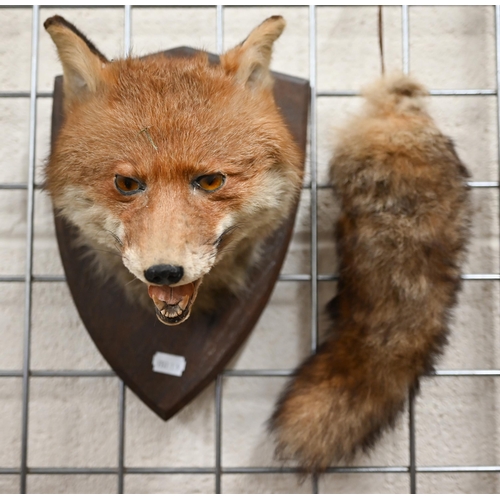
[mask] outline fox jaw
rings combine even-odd
[[[65,120],[46,168],[46,185],[57,211],[79,229],[82,241],[92,249],[100,269],[116,279],[137,301],[137,283],[141,283],[139,297],[147,292],[153,302],[158,319],[168,325],[177,325],[189,318],[195,299],[200,308],[216,307],[213,302],[214,291],[225,289],[237,294],[243,289],[248,268],[258,262],[260,246],[288,215],[300,189],[302,158],[274,102],[269,67],[273,43],[285,28],[284,20],[280,16],[271,17],[254,29],[242,44],[222,55],[219,65],[210,64],[205,53],[188,59],[167,58],[162,55],[108,61],[83,34],[59,15],[45,21],[45,27],[55,43],[62,63]]]

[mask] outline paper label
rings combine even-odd
[[[166,374],[175,376],[180,377],[185,369],[186,365],[186,359],[182,356],[175,355],[161,352],[156,352],[152,359],[153,371]]]

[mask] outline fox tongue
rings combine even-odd
[[[168,305],[175,305],[183,302],[183,298],[186,302],[186,304],[180,304],[181,306],[185,306],[194,292],[194,285],[190,283],[177,287],[171,287],[166,285],[162,286],[149,285],[148,290],[149,295],[155,302],[160,301],[165,303]]]

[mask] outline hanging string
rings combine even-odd
[[[379,46],[380,50],[381,68],[381,72],[383,76],[385,73],[384,52],[383,43],[383,28],[382,11],[382,7],[380,4],[378,7],[378,30]]]

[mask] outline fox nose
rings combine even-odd
[[[145,271],[144,270],[144,275],[147,280],[152,283],[159,285],[169,285],[174,284],[180,281],[183,276],[184,271],[182,266],[178,266],[161,264],[152,266]]]

